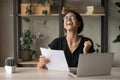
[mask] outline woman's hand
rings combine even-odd
[[[88,53],[90,48],[92,45],[93,44],[89,41],[85,41],[83,51],[84,54]]]
[[[44,56],[42,54],[39,58],[39,63],[38,61],[37,67],[38,69],[43,68],[44,68],[46,64],[50,62],[50,60]]]

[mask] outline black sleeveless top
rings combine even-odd
[[[66,59],[69,67],[77,67],[78,64],[79,54],[83,54],[84,42],[89,40],[90,42],[91,40],[92,46],[90,48],[89,53],[93,53],[95,51],[94,48],[92,40],[86,37],[81,36],[81,40],[77,48],[76,49],[73,53],[70,52],[67,42],[66,37],[60,37],[55,39],[48,45],[51,49],[58,50],[63,50],[65,54]]]

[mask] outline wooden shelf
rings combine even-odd
[[[29,15],[23,14],[18,14],[18,16],[59,16],[59,14],[50,14],[46,15],[38,14],[33,14]]]
[[[80,12],[81,16],[105,16],[105,14],[103,13],[95,13],[91,14],[81,13]],[[31,14],[33,15],[29,15],[30,16],[45,16],[45,15],[37,14]],[[59,14],[48,14],[50,15],[46,15],[47,16],[59,16]],[[25,14],[19,14],[18,16],[29,16],[27,15]]]
[[[105,16],[105,14],[103,13],[99,13],[87,14],[81,13],[81,16]]]
[[[26,64],[24,65],[37,65],[37,62],[39,61],[33,60],[31,61],[22,61],[18,62],[18,64],[22,65]]]

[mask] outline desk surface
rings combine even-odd
[[[0,70],[0,80],[29,80],[27,79],[32,80],[74,80],[72,79],[76,80],[80,79],[81,80],[120,80],[120,67],[116,67],[112,68],[112,70],[111,75],[103,76],[97,76],[85,77],[73,78],[68,75],[68,72],[60,71],[43,70],[39,70],[34,67],[35,68],[31,67],[25,67],[17,68],[16,72],[12,74],[6,74],[6,73],[3,67],[1,67]]]

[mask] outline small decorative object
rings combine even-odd
[[[87,14],[92,14],[94,11],[94,6],[87,6]]]
[[[8,57],[5,61],[5,69],[6,73],[14,73],[16,70],[16,63],[14,58],[12,57]]]

